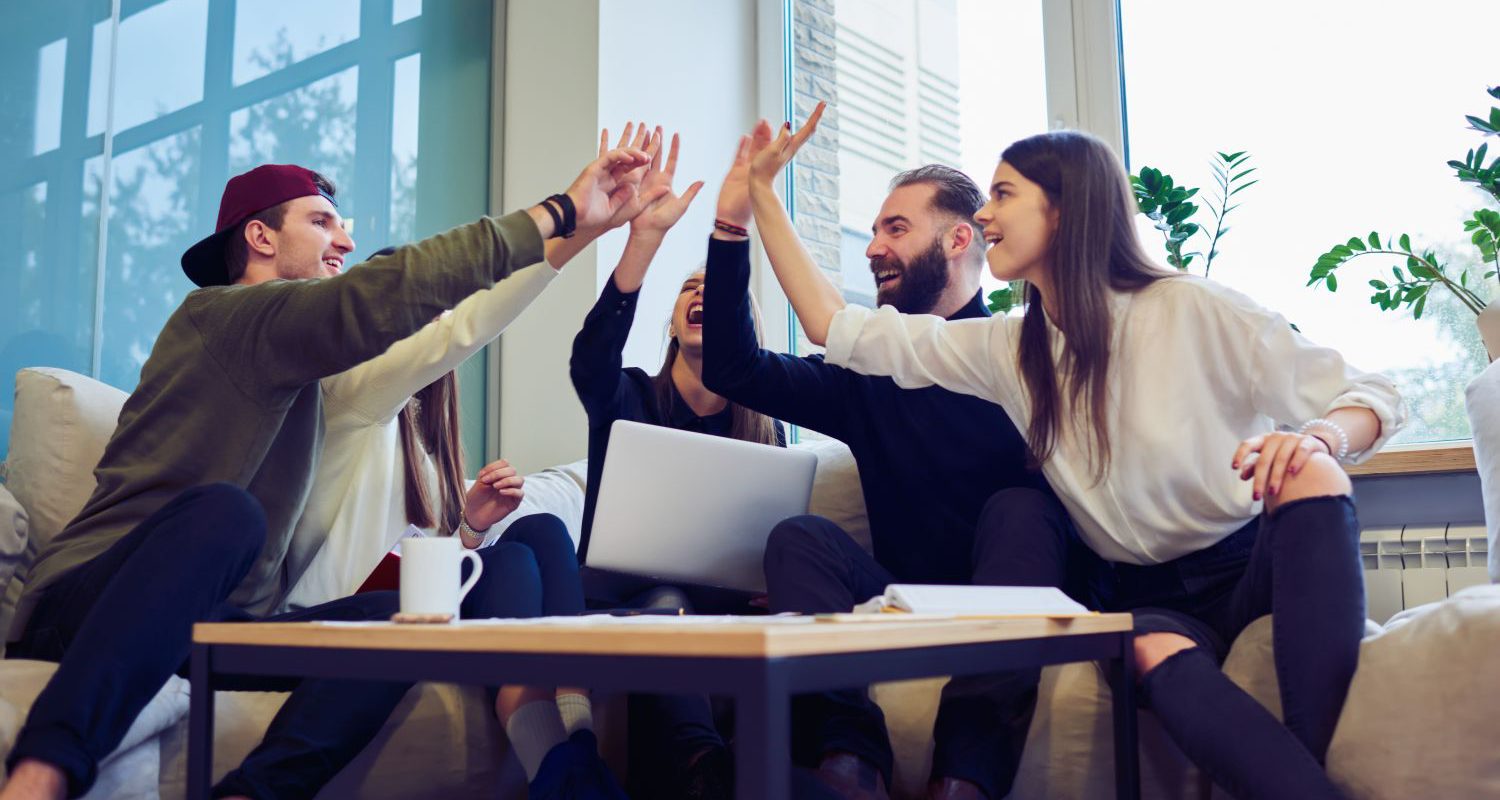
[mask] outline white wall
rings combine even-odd
[[[625,363],[655,372],[664,353],[666,324],[683,278],[704,263],[718,189],[739,138],[755,124],[756,57],[754,4],[743,0],[708,2],[698,0],[658,0],[646,3],[603,3],[601,10],[599,119],[614,132],[630,119],[663,126],[668,139],[673,131],[681,132],[682,146],[674,187],[680,192],[695,180],[706,181],[703,191],[664,242],[643,288],[635,324],[625,351]],[[598,285],[602,288],[628,237],[623,229],[599,242]]]
[[[758,78],[763,61],[755,36],[762,17],[776,20],[774,36],[780,37],[779,20],[766,0],[653,0],[629,3],[600,0],[510,0],[506,17],[503,132],[500,189],[495,211],[518,208],[564,188],[596,150],[599,128],[608,127],[616,136],[626,121],[644,121],[680,132],[683,140],[677,174],[679,191],[700,178],[708,184],[664,244],[644,287],[635,326],[625,352],[625,363],[655,372],[662,356],[666,323],[681,279],[704,261],[718,187],[738,139],[780,94],[781,69],[768,64],[776,86]],[[569,265],[548,290],[501,339],[498,389],[500,452],[524,472],[583,458],[588,438],[584,415],[568,380],[567,366],[572,340],[618,257],[627,236],[623,229],[605,237]],[[784,346],[785,302],[762,298],[772,312],[767,327],[779,335],[767,345]]]

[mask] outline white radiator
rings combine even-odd
[[[1367,529],[1361,532],[1361,553],[1364,569],[1368,617],[1382,625],[1400,610],[1441,600],[1466,587],[1488,582],[1486,528],[1482,525],[1439,524]]]

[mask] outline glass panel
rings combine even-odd
[[[114,124],[117,133],[185,107],[203,99],[208,0],[167,0],[121,20],[119,28],[119,49],[116,61]]]
[[[111,67],[112,27],[110,19],[94,23],[91,39],[91,55],[86,134],[91,137],[103,133],[106,126],[106,118],[109,87],[109,75]]]
[[[1455,277],[1467,266],[1482,297],[1493,293],[1462,223],[1486,202],[1445,163],[1482,143],[1480,135],[1465,128],[1463,114],[1486,114],[1493,103],[1484,90],[1494,71],[1492,30],[1474,21],[1494,18],[1491,0],[1406,5],[1334,0],[1316,6],[1280,0],[1247,13],[1238,5],[1157,0],[1121,0],[1121,19],[1129,147],[1133,172],[1148,165],[1173,175],[1177,184],[1201,187],[1200,200],[1212,201],[1216,183],[1209,165],[1216,152],[1247,151],[1260,182],[1236,196],[1210,275],[1284,314],[1311,340],[1336,348],[1358,367],[1387,372],[1400,386],[1415,416],[1398,441],[1428,441],[1469,437],[1462,399],[1464,383],[1488,364],[1470,313],[1442,289],[1434,289],[1421,319],[1371,306],[1369,280],[1384,277],[1405,258],[1363,256],[1340,268],[1337,293],[1306,286],[1317,257],[1352,236],[1410,234],[1414,247],[1434,250]],[[1206,230],[1188,242],[1184,252],[1208,251]],[[1146,228],[1152,253],[1164,254],[1162,233]],[[1213,230],[1213,218],[1202,208],[1193,220]],[[1274,42],[1275,58],[1266,58],[1266,43]],[[1201,256],[1189,269],[1203,273]]]
[[[103,159],[84,160],[101,149],[83,142],[88,104],[88,61],[95,22],[109,17],[109,2],[9,4],[0,34],[0,144],[0,243],[0,344],[0,460],[6,456],[13,405],[15,372],[29,366],[54,366],[85,373],[90,371],[97,267],[98,179]]]
[[[392,24],[398,24],[409,19],[419,16],[422,12],[422,0],[394,0],[392,8]]]
[[[33,154],[40,154],[58,148],[61,136],[63,89],[67,47],[67,39],[59,39],[41,48],[37,57],[36,102],[34,124],[34,139]]]
[[[294,163],[315,169],[332,180],[338,189],[339,209],[344,217],[352,219],[357,201],[354,173],[357,77],[357,68],[350,69],[233,113],[230,119],[229,175],[236,175],[262,163]]]
[[[314,5],[302,0],[241,0],[236,4],[233,83],[239,85],[284,68],[312,56],[358,38],[360,34],[360,0],[320,0]]]
[[[416,221],[416,196],[421,54],[416,54],[396,62],[394,71],[392,135],[391,202],[389,244],[395,244],[413,241]]]
[[[180,270],[180,257],[213,223],[195,220],[200,168],[200,128],[195,128],[114,157],[112,164],[100,380],[128,390],[134,387],[159,330],[193,285]]]
[[[925,164],[941,163],[961,169],[985,188],[1001,151],[1010,141],[1047,129],[1041,3],[1037,0],[873,0],[860,3],[838,3],[830,14],[809,3],[797,3],[794,24],[797,119],[804,119],[818,99],[829,100],[833,110],[819,131],[833,163],[814,144],[799,157],[795,204],[799,228],[815,257],[841,283],[850,302],[873,304],[875,291],[865,250],[871,238],[868,232],[897,172]],[[986,293],[997,287],[986,271],[983,280]],[[995,31],[1005,31],[1004,47],[997,47]],[[796,350],[808,353],[810,345],[802,338]]]

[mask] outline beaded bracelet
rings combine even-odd
[[[1307,434],[1311,430],[1316,428],[1328,431],[1336,437],[1339,445],[1330,453],[1336,461],[1342,463],[1348,455],[1349,449],[1349,440],[1347,434],[1342,427],[1326,418],[1318,418],[1307,421],[1298,428],[1298,434]]]

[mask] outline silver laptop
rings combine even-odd
[[[585,567],[654,578],[666,583],[677,582],[757,593],[764,592],[763,553],[770,530],[783,519],[807,513],[817,459],[812,453],[622,420],[613,423],[585,560]]]

